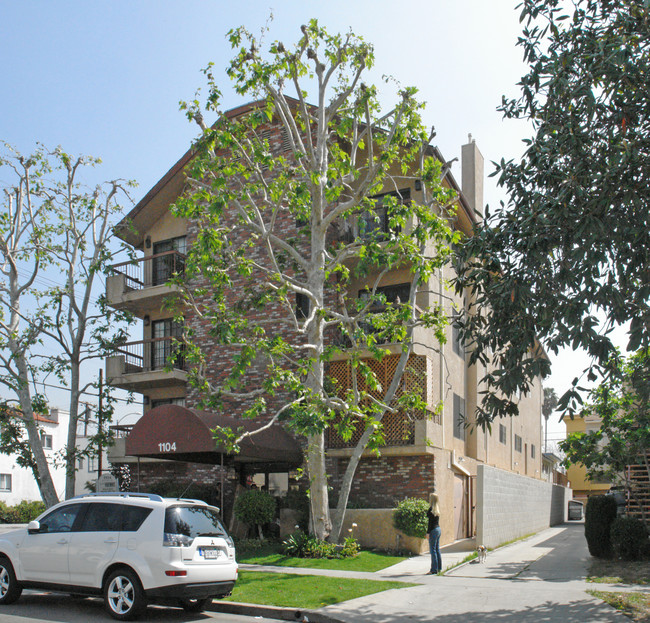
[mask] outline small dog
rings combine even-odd
[[[483,545],[479,545],[478,547],[477,545],[478,562],[481,563],[485,563],[487,554],[487,548]]]

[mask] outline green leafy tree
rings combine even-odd
[[[438,296],[429,296],[430,283],[449,257],[451,245],[459,239],[450,226],[456,194],[442,184],[447,170],[430,144],[435,132],[423,128],[415,88],[400,89],[393,109],[381,110],[377,88],[362,81],[374,62],[373,47],[353,34],[331,35],[314,21],[303,27],[299,42],[290,49],[276,41],[263,50],[260,42],[242,27],[230,32],[230,41],[236,53],[227,70],[239,94],[263,102],[243,116],[222,114],[219,92],[211,67],[205,71],[210,85],[205,109],[219,118],[210,128],[204,122],[199,100],[185,105],[188,115],[204,129],[187,179],[192,191],[177,203],[176,213],[198,222],[198,237],[187,259],[186,276],[194,277],[186,291],[186,310],[209,322],[211,341],[232,353],[234,362],[228,376],[218,382],[210,376],[210,363],[189,332],[185,349],[193,365],[192,381],[211,408],[246,404],[242,417],[264,417],[269,422],[282,421],[307,439],[306,458],[309,478],[311,530],[319,537],[338,541],[353,477],[364,450],[382,445],[382,418],[388,410],[424,408],[417,394],[405,391],[402,381],[413,347],[414,332],[425,327],[441,342],[447,320]],[[325,456],[325,430],[332,425],[347,440],[356,429],[362,432],[346,467],[332,521]],[[367,361],[389,355],[385,342],[401,344],[396,373],[383,387]],[[327,364],[337,355],[349,358],[351,387],[342,387],[327,377]],[[382,278],[399,268],[409,285],[400,297],[389,298],[381,289]],[[271,123],[281,125],[287,150],[278,152],[267,133]],[[423,189],[408,201],[397,192],[417,181]],[[272,329],[266,320],[274,313],[279,320]],[[360,299],[355,288],[360,282],[366,290]],[[230,434],[235,445],[242,436],[235,430]]]
[[[68,387],[70,416],[66,447],[63,459],[66,466],[66,498],[74,495],[77,456],[76,439],[80,399],[96,383],[83,381],[81,370],[89,361],[103,358],[115,342],[124,339],[128,315],[108,308],[97,292],[101,275],[107,271],[109,264],[124,248],[113,235],[113,219],[121,210],[116,198],[126,195],[128,184],[116,180],[87,190],[78,181],[80,169],[98,164],[96,159],[70,156],[58,148],[51,152],[41,147],[26,157],[5,144],[5,151],[0,157],[2,177],[2,209],[0,217],[0,382],[8,392],[2,410],[2,451],[12,454],[17,448],[20,463],[32,469],[45,503],[49,506],[58,501],[42,444],[36,415],[48,412],[44,392],[38,392],[39,383],[52,378]],[[110,411],[108,394],[104,401]]]
[[[560,443],[560,447],[566,454],[565,464],[578,463],[584,465],[590,478],[603,478],[625,489],[641,512],[644,523],[649,523],[643,497],[648,494],[647,484],[650,480],[650,380],[648,360],[649,351],[641,351],[627,359],[622,368],[622,374],[612,377],[591,392],[590,400],[580,414],[583,418],[589,415],[601,418],[600,428],[596,431],[573,433]],[[631,478],[630,465],[643,465],[649,480],[643,483]]]
[[[593,360],[586,372],[590,382],[610,373],[616,352],[611,333],[615,327],[628,326],[628,352],[650,345],[650,101],[647,96],[650,63],[650,8],[644,0],[577,0],[571,4],[554,0],[524,0],[520,6],[524,30],[519,42],[530,69],[520,82],[521,98],[504,101],[501,109],[507,119],[526,120],[533,131],[521,160],[501,161],[497,166],[498,184],[507,192],[508,202],[487,213],[486,222],[462,249],[463,266],[457,287],[471,289],[476,297],[462,328],[472,348],[471,361],[487,361],[488,352],[495,352],[495,366],[485,378],[487,394],[479,417],[486,424],[498,416],[516,413],[515,391],[527,388],[530,377],[549,374],[549,360],[537,356],[540,343],[549,353],[557,353],[561,347],[583,348]],[[560,398],[558,408],[575,413],[582,401],[579,374],[568,392]]]
[[[557,394],[553,388],[544,387],[544,398],[542,406],[542,414],[545,420],[545,436],[544,451],[547,452],[548,440],[548,421],[551,415],[556,409],[558,402]]]

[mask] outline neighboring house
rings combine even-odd
[[[608,492],[612,483],[608,480],[603,479],[589,480],[586,469],[582,464],[571,464],[567,469],[567,477],[569,481],[569,486],[573,489],[575,499],[585,502],[591,495],[602,495]],[[564,418],[566,429],[566,435],[582,432],[582,433],[596,431],[600,429],[601,423],[601,419],[593,414],[585,417]]]
[[[45,453],[49,463],[55,489],[59,499],[63,499],[65,492],[65,469],[60,463],[60,453],[65,448],[68,432],[69,412],[53,408],[47,416],[37,415],[36,419],[41,430],[41,437]],[[18,466],[13,455],[0,454],[0,500],[8,505],[14,505],[24,500],[41,500],[41,495],[31,469]],[[75,494],[86,492],[86,482],[94,483],[97,478],[98,457],[90,458],[85,457],[78,460],[75,490]],[[96,432],[96,422],[83,420],[78,423],[77,448],[86,450],[89,437]],[[104,452],[104,466],[109,465]]]
[[[542,456],[542,477],[545,481],[563,486],[567,486],[568,480],[566,473],[560,466],[562,459],[558,456],[551,452],[544,452]]]
[[[177,357],[170,372],[163,369],[171,352],[173,338],[183,330],[162,303],[176,288],[165,284],[173,273],[183,271],[185,252],[195,237],[197,224],[172,216],[168,206],[184,191],[184,168],[193,156],[189,150],[122,220],[121,237],[143,256],[136,262],[114,266],[114,274],[107,279],[107,300],[111,306],[130,310],[143,321],[143,340],[124,345],[105,365],[109,384],[142,394],[144,417],[134,426],[133,433],[111,451],[111,462],[131,464],[141,489],[166,478],[180,482],[211,481],[226,499],[225,510],[228,514],[235,485],[256,478],[278,494],[286,491],[296,474],[293,450],[265,455],[264,461],[244,448],[237,458],[210,451],[210,427],[220,416],[194,410],[201,398],[188,383],[184,359]],[[447,511],[443,518],[443,539],[449,541],[474,535],[475,525],[477,465],[484,464],[534,479],[542,479],[542,441],[541,410],[543,391],[540,378],[535,380],[528,395],[519,396],[520,417],[495,421],[490,432],[471,427],[480,393],[479,380],[486,371],[480,366],[467,366],[468,356],[453,326],[448,327],[448,340],[439,354],[432,354],[433,336],[421,328],[410,364],[417,372],[408,382],[417,384],[429,408],[425,413],[386,415],[384,421],[386,444],[378,458],[368,452],[359,465],[349,501],[356,508],[390,508],[406,496],[426,497],[435,489]],[[483,205],[483,159],[474,141],[462,147],[462,191],[450,173],[445,182],[459,191],[457,227],[469,235]],[[329,480],[335,494],[356,437],[346,442],[331,429],[326,439]],[[394,270],[381,283],[387,297],[398,296],[408,276]],[[330,373],[343,388],[349,383],[346,357],[344,352],[330,364]],[[389,347],[394,354],[371,364],[379,375],[390,375],[401,350],[398,344]],[[439,298],[443,283],[454,276],[450,267],[432,279],[424,296]],[[272,124],[258,129],[280,153],[284,148],[281,128]],[[231,364],[229,359],[215,350],[209,354],[210,370],[216,377]],[[400,194],[416,198],[420,191],[413,177],[405,178]],[[445,290],[447,311],[452,315],[452,303],[462,307],[467,301]],[[187,316],[185,321],[199,335],[206,335],[200,320]],[[231,116],[246,115],[255,103],[225,113]],[[440,414],[433,410],[439,401],[445,406]],[[364,281],[350,286],[363,292]],[[229,415],[236,415],[236,404]]]

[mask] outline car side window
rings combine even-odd
[[[82,507],[82,504],[71,504],[56,509],[44,517],[40,522],[40,533],[47,533],[68,532],[72,531],[76,520]]]
[[[123,504],[95,502],[88,505],[88,509],[79,528],[80,532],[96,532],[121,531]]]
[[[123,530],[125,531],[134,532],[138,530],[144,521],[152,511],[152,509],[138,506],[125,505],[124,509],[123,520]]]

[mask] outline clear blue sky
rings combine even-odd
[[[197,88],[205,86],[201,70],[212,60],[221,74],[226,108],[243,103],[230,89],[224,70],[231,55],[225,36],[229,29],[243,24],[256,34],[274,13],[267,38],[293,44],[299,37],[299,26],[314,16],[331,31],[345,32],[350,29],[375,45],[376,60],[375,83],[384,74],[392,75],[405,86],[417,86],[426,105],[425,121],[438,129],[437,145],[447,159],[460,156],[460,148],[471,132],[486,160],[486,172],[492,171],[490,161],[519,154],[526,127],[523,123],[504,122],[496,109],[503,95],[516,96],[516,84],[524,72],[521,50],[514,45],[520,32],[515,0],[401,0],[258,1],[186,0],[64,0],[0,0],[0,57],[2,61],[2,94],[0,98],[0,138],[28,153],[38,140],[50,148],[59,145],[73,154],[91,154],[104,160],[92,182],[117,178],[135,179],[140,185],[133,195],[137,202],[189,146],[197,131],[178,109],[179,100],[192,98]],[[549,382],[560,393],[575,374],[563,370]],[[485,200],[493,204],[504,198],[489,180]],[[460,169],[456,163],[452,171],[460,180]]]

